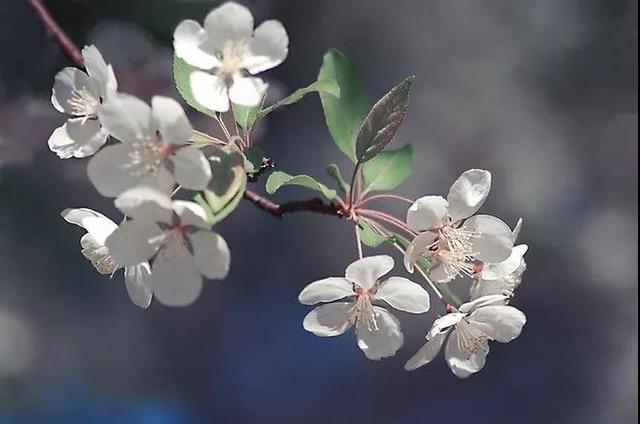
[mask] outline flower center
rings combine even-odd
[[[94,266],[99,273],[105,275],[111,274],[116,271],[117,266],[112,258],[108,249],[104,245],[99,247],[93,247],[83,248],[81,251],[84,256],[91,261]]]
[[[489,337],[477,327],[469,323],[466,318],[463,318],[456,326],[457,341],[459,349],[467,354],[467,360],[472,355],[479,352],[485,352],[488,348]]]
[[[80,118],[83,118],[83,123],[89,119],[97,117],[97,110],[100,105],[100,100],[95,97],[86,87],[78,88],[74,87],[71,96],[67,101],[67,102],[71,109],[73,115]]]
[[[449,279],[453,279],[461,274],[470,276],[474,273],[475,267],[474,263],[477,253],[474,249],[473,240],[480,237],[480,233],[476,231],[467,230],[462,227],[456,228],[450,224],[446,224],[438,230],[438,238],[431,247],[430,249],[442,265],[446,275]]]
[[[370,293],[358,288],[356,292],[357,298],[353,306],[349,311],[349,320],[353,325],[361,323],[366,324],[369,331],[378,330],[376,315],[370,300]]]
[[[159,135],[155,138],[152,138],[144,141],[131,143],[131,149],[129,153],[129,162],[126,167],[130,169],[131,174],[137,176],[143,176],[157,173],[171,152],[171,146],[163,141]]]
[[[185,239],[185,234],[186,228],[178,224],[166,227],[163,234],[160,235],[156,238],[151,239],[149,243],[160,243],[161,245],[158,255],[163,257],[164,260],[169,261],[175,260],[183,255],[186,250],[185,247],[186,242]]]
[[[243,40],[228,40],[225,44],[222,50],[218,54],[221,64],[216,70],[216,75],[224,79],[228,86],[232,82],[233,76],[239,73],[242,69],[242,62],[247,49],[247,43]]]

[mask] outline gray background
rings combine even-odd
[[[120,276],[111,280],[98,276],[79,253],[80,230],[65,223],[58,213],[68,206],[89,206],[117,218],[110,200],[98,197],[85,176],[85,160],[59,161],[45,146],[50,132],[64,120],[48,102],[54,74],[68,63],[20,0],[2,0],[0,7],[0,422],[164,423],[185,422],[327,422],[624,423],[637,421],[637,150],[637,2],[617,0],[455,1],[307,1],[279,0],[247,2],[259,22],[272,17],[282,21],[292,39],[286,63],[266,74],[275,93],[281,95],[312,81],[329,46],[344,50],[360,70],[372,100],[407,75],[416,74],[409,114],[394,144],[413,143],[416,153],[415,173],[399,192],[411,197],[443,193],[463,170],[477,166],[493,171],[493,190],[484,209],[513,225],[521,215],[525,221],[521,239],[530,245],[527,274],[514,302],[530,319],[521,337],[509,345],[494,345],[485,370],[464,382],[452,376],[442,358],[412,374],[402,371],[403,362],[419,347],[433,317],[442,312],[436,304],[428,316],[401,316],[407,343],[395,358],[377,363],[365,360],[350,335],[329,339],[316,338],[302,330],[301,321],[308,308],[297,304],[297,292],[311,280],[340,273],[356,254],[350,226],[330,217],[299,214],[277,221],[244,202],[218,229],[232,246],[232,271],[227,281],[208,283],[201,298],[188,309],[171,309],[155,303],[146,312],[129,303]],[[175,95],[171,82],[171,37],[174,26],[185,17],[201,20],[215,3],[203,1],[139,0],[120,1],[54,0],[46,2],[77,43],[95,43],[115,66],[121,89],[147,99],[156,94]],[[261,129],[260,143],[284,172],[313,174],[328,182],[323,169],[329,163],[346,164],[328,136],[317,97],[272,115]],[[303,197],[304,191],[292,190],[277,195],[279,201]],[[212,123],[193,114],[195,127],[206,129]]]

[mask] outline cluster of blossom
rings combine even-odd
[[[518,337],[526,321],[525,314],[508,304],[521,280],[526,265],[523,257],[527,250],[527,245],[513,246],[520,230],[521,220],[513,231],[500,219],[487,215],[473,215],[480,209],[490,191],[491,175],[488,171],[473,169],[465,172],[454,182],[446,199],[440,196],[425,196],[415,201],[407,211],[406,224],[416,234],[403,255],[406,270],[413,273],[417,262],[425,257],[431,265],[426,278],[439,295],[438,284],[447,284],[463,274],[471,278],[470,301],[460,305],[446,304],[446,314],[435,321],[427,335],[427,342],[405,365],[405,369],[414,370],[432,361],[446,341],[445,354],[448,365],[456,376],[464,378],[482,369],[489,351],[489,341],[509,342]],[[358,345],[368,358],[376,360],[394,355],[403,344],[403,336],[396,318],[376,303],[388,305],[402,311],[413,313],[424,313],[430,309],[429,295],[421,286],[402,277],[394,277],[381,281],[382,277],[393,269],[394,261],[390,256],[372,256],[358,260],[348,267],[344,278],[328,278],[311,283],[300,293],[299,300],[304,304],[331,302],[345,298],[352,301],[330,303],[317,307],[305,317],[304,328],[318,336],[337,336],[355,324]]]
[[[88,178],[101,195],[115,199],[115,207],[125,216],[119,225],[100,213],[84,207],[62,211],[62,218],[88,231],[81,239],[82,252],[101,274],[112,275],[122,267],[130,299],[138,306],[149,307],[152,297],[169,306],[185,306],[195,301],[202,290],[202,278],[223,279],[229,271],[230,253],[224,238],[211,230],[212,224],[206,209],[200,203],[176,199],[176,193],[204,191],[216,177],[211,165],[217,159],[204,154],[205,143],[194,142],[194,130],[178,101],[156,95],[150,105],[133,96],[118,92],[115,72],[93,45],[82,49],[85,71],[67,67],[56,76],[51,101],[57,110],[70,116],[64,125],[52,132],[48,146],[62,159],[91,157],[87,167]],[[354,326],[359,349],[372,361],[395,355],[404,343],[398,319],[386,307],[419,315],[430,310],[430,295],[421,285],[402,277],[382,278],[395,268],[392,256],[363,256],[357,216],[365,217],[375,234],[403,252],[405,269],[412,274],[417,269],[445,306],[445,314],[436,320],[426,337],[427,342],[404,366],[411,371],[433,360],[444,344],[447,363],[457,377],[467,377],[483,368],[489,349],[489,341],[508,342],[519,336],[527,318],[509,303],[525,269],[526,245],[513,246],[522,222],[513,231],[497,217],[477,214],[491,188],[491,173],[476,168],[465,172],[454,182],[447,197],[425,196],[412,203],[404,221],[361,207],[367,200],[358,191],[362,185],[359,159],[350,187],[345,183],[348,201],[337,198],[342,216],[355,221],[359,258],[346,268],[345,277],[331,277],[312,282],[299,294],[299,301],[307,306],[322,303],[304,317],[303,328],[319,337],[338,336]],[[226,3],[208,14],[203,25],[191,20],[182,21],[174,31],[175,56],[194,68],[187,81],[195,103],[210,111],[228,134],[221,115],[234,107],[261,107],[268,85],[255,75],[281,64],[288,54],[288,37],[280,21],[269,20],[255,28],[250,10],[234,3]],[[471,280],[468,303],[461,303],[445,286],[460,276]],[[239,131],[225,142],[214,140],[243,154],[243,146],[249,145]],[[411,236],[403,246],[396,235],[386,230],[383,224],[391,223]]]

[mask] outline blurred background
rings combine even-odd
[[[80,229],[65,223],[58,215],[63,208],[88,206],[119,219],[109,199],[100,198],[86,179],[86,160],[59,160],[45,145],[50,133],[64,121],[48,100],[55,73],[69,63],[21,0],[0,1],[0,423],[8,423],[345,423],[349,422],[602,423],[637,423],[638,368],[637,207],[638,159],[638,1],[612,0],[483,0],[429,1],[419,0],[245,1],[259,22],[273,17],[283,22],[291,39],[289,58],[267,75],[274,98],[314,81],[324,52],[332,46],[343,50],[362,73],[369,96],[374,100],[407,75],[416,74],[409,113],[394,145],[413,143],[416,153],[415,173],[399,192],[411,197],[446,193],[453,179],[470,167],[486,168],[494,174],[493,190],[484,209],[513,225],[521,215],[525,221],[520,240],[529,244],[528,271],[513,303],[529,316],[522,337],[508,345],[494,344],[485,370],[465,381],[453,377],[442,357],[410,374],[402,366],[421,344],[434,317],[443,311],[436,302],[428,315],[399,314],[405,334],[405,347],[392,359],[368,362],[357,348],[352,334],[326,340],[305,333],[300,322],[309,308],[297,303],[297,293],[309,282],[328,275],[340,275],[356,254],[351,227],[331,217],[296,213],[278,221],[245,202],[217,228],[232,248],[232,269],[228,280],[208,283],[198,302],[185,309],[168,308],[156,303],[144,311],[129,302],[120,274],[112,279],[99,276],[79,252]],[[192,0],[49,0],[46,5],[77,44],[96,44],[115,67],[121,90],[148,99],[154,94],[177,95],[171,81],[172,30],[185,17],[200,21],[217,2]],[[283,172],[313,174],[327,182],[324,166],[335,161],[350,171],[328,134],[317,95],[271,115],[260,131],[260,143]],[[307,194],[291,188],[276,196],[278,201],[303,197]],[[194,126],[203,130],[212,124],[193,113]],[[262,192],[262,182],[251,187]]]

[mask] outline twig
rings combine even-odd
[[[83,66],[83,57],[80,50],[66,34],[51,15],[47,8],[42,3],[40,0],[25,0],[30,7],[32,8],[39,18],[49,35],[57,42],[61,49],[65,54],[76,66],[81,67]]]
[[[355,235],[357,247],[358,251],[359,259],[363,259],[363,251],[360,233],[359,228],[357,221],[356,220],[355,227]]]
[[[246,190],[244,194],[244,198],[252,203],[261,210],[279,218],[288,213],[301,212],[305,211],[309,212],[336,216],[340,217],[344,216],[344,210],[338,205],[325,203],[322,199],[316,198],[300,201],[295,201],[281,204],[277,204],[262,196],[250,190]]]

